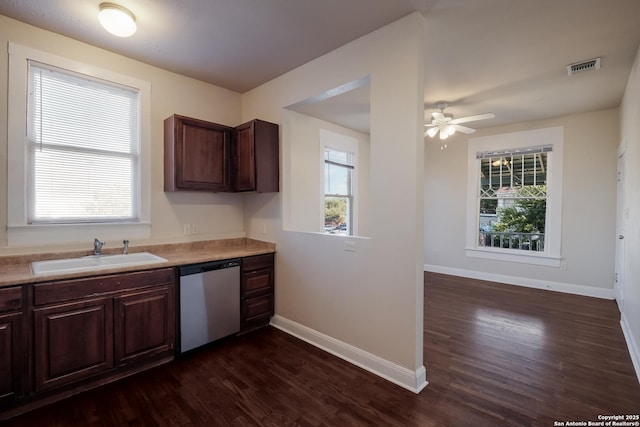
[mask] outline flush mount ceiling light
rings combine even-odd
[[[128,37],[132,35],[136,32],[137,28],[135,21],[135,16],[127,9],[121,6],[111,3],[100,3],[99,21],[106,30],[115,35],[121,37]]]

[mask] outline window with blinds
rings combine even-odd
[[[547,197],[547,175],[549,171],[548,156],[552,150],[552,146],[540,146],[508,151],[479,153],[475,156],[479,163],[480,176],[478,193],[479,201],[479,246],[532,251],[540,252],[544,251]]]
[[[353,187],[354,153],[342,151],[329,148],[325,148],[324,153],[324,181],[325,185],[324,198],[324,210],[325,232],[332,234],[338,234],[351,235],[353,228]]]
[[[140,132],[139,105],[139,90],[29,60],[28,69],[27,129],[28,223],[62,223],[138,221],[140,208],[139,161]]]

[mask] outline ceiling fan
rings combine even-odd
[[[431,123],[424,125],[430,129],[427,129],[424,135],[433,138],[438,132],[441,140],[446,139],[457,131],[467,134],[470,134],[476,131],[476,129],[459,125],[462,123],[493,118],[495,117],[495,113],[487,113],[454,119],[452,114],[444,113],[444,109],[449,105],[445,103],[438,103],[437,107],[440,111],[431,113],[432,119]]]

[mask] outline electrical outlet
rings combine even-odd
[[[352,252],[356,252],[356,242],[354,241],[346,241],[348,240],[344,241],[344,251]]]
[[[566,271],[567,269],[567,263],[566,261],[562,261],[560,264],[560,267],[562,271]]]
[[[189,224],[183,224],[183,234],[186,235],[190,235],[191,233],[191,225]]]
[[[197,224],[193,224],[191,230],[193,235],[194,234],[198,234],[199,232],[199,225]]]
[[[263,234],[267,234],[267,226],[265,222],[262,223],[262,228],[261,233]]]

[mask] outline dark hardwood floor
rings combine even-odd
[[[429,384],[423,392],[416,395],[349,364],[271,327],[216,344],[166,365],[40,409],[5,422],[9,426],[363,426],[553,426],[555,421],[598,421],[598,415],[640,414],[640,387],[622,336],[617,307],[613,301],[576,296],[427,273],[425,277],[425,327],[424,356]]]

